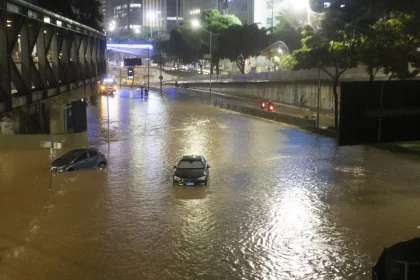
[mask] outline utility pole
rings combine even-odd
[[[176,25],[178,25],[179,10],[179,0],[176,0]]]
[[[148,80],[147,84],[148,88],[148,92],[150,89],[150,83],[149,85],[150,81],[150,45],[148,45]]]
[[[162,97],[163,94],[163,83],[162,68],[162,53],[160,50],[160,77],[159,75],[160,83],[160,93]]]
[[[271,29],[272,29],[271,33],[275,32],[274,31],[274,0],[271,0],[272,12],[272,18]]]
[[[212,55],[212,34],[211,29],[209,33],[210,35],[210,68],[211,66],[210,73],[210,77],[209,84],[210,90],[209,88],[210,92],[210,99],[209,104],[211,104],[212,90],[212,74],[213,70]]]
[[[318,70],[318,89],[317,106],[317,118],[316,125],[318,129],[320,127],[319,122],[320,124],[320,106],[321,88],[321,71],[319,67]]]

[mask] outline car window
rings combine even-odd
[[[69,152],[63,155],[61,158],[66,160],[69,161],[73,161],[79,154],[76,152],[71,152],[73,151]]]
[[[81,161],[87,159],[88,158],[88,154],[89,153],[85,152],[83,153],[78,157],[77,161]]]
[[[200,160],[201,161],[196,160],[198,161],[180,161],[178,167],[180,169],[203,169],[204,167],[204,165],[202,161]]]
[[[98,155],[98,152],[96,151],[89,151],[89,157],[93,157]]]

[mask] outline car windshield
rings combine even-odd
[[[179,169],[203,169],[204,167],[203,162],[199,160],[195,160],[193,161],[180,161],[179,165],[178,166]]]
[[[103,83],[106,84],[114,84],[114,80],[112,79],[104,79]]]
[[[80,153],[74,152],[69,152],[65,154],[60,158],[68,161],[73,161],[79,154],[80,156]]]

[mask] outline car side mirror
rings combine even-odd
[[[178,166],[173,166],[174,169],[178,168],[176,167]]]
[[[210,165],[207,165],[207,168],[210,168]]]

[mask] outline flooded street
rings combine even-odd
[[[106,170],[90,170],[52,174],[48,171],[50,150],[0,149],[0,280],[19,279],[229,279],[371,279],[371,268],[385,247],[420,235],[420,160],[418,156],[393,153],[369,147],[337,147],[335,140],[308,133],[292,127],[204,105],[173,93],[163,97],[152,92],[148,101],[141,100],[139,92],[122,91],[109,98],[110,124],[110,143],[108,147],[107,98],[100,96],[97,107],[88,107],[89,145],[99,148],[106,156],[109,164]],[[209,187],[172,186],[172,167],[182,155],[199,154],[205,156],[211,166]]]

